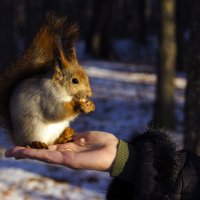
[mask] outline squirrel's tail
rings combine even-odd
[[[51,12],[47,14],[46,21],[45,25],[42,27],[34,39],[32,43],[26,52],[23,59],[24,59],[28,62],[32,63],[34,65],[40,65],[42,64],[51,62],[54,58],[56,54],[58,49],[61,49],[69,61],[72,61],[72,59],[76,58],[74,54],[75,54],[74,49],[74,44],[77,39],[79,35],[79,31],[77,26],[75,25],[77,24],[69,24],[67,17],[59,17],[52,12]]]

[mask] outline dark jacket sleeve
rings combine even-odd
[[[178,170],[178,174],[174,183],[170,197],[172,198],[170,199],[180,200],[178,199],[185,200],[199,200],[200,198],[200,158],[193,153],[189,151],[185,150],[182,150],[177,152],[177,156],[178,160],[177,164]]]
[[[127,145],[128,153],[128,157],[124,165],[123,169],[112,182],[108,190],[107,197],[108,200],[114,199],[155,200],[195,200],[200,199],[200,161],[199,157],[188,151],[183,150],[183,151],[176,152],[175,144],[173,142],[167,134],[160,130],[151,130],[134,138],[131,143]]]

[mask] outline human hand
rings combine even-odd
[[[23,147],[17,146],[13,148],[6,151],[5,156],[8,157],[14,157],[17,159],[23,159],[27,158],[32,159],[43,161],[49,163],[61,165],[66,166],[73,169],[87,169],[110,172],[114,160],[116,155],[117,149],[118,139],[113,135],[109,133],[96,131],[90,131],[88,132],[80,133],[75,136],[73,142],[62,144],[53,145],[49,146],[49,149],[34,149]]]

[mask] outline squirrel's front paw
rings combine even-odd
[[[79,101],[81,112],[85,113],[89,113],[90,112],[95,111],[95,106],[94,102],[88,99],[89,100],[81,99]]]
[[[59,137],[54,143],[55,144],[63,144],[73,140],[73,136],[75,136],[75,132],[76,134],[75,130],[69,127],[67,127]]]

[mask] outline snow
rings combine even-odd
[[[137,132],[141,132],[145,130],[147,125],[152,119],[153,107],[155,95],[156,71],[153,66],[128,64],[122,63],[113,63],[101,61],[86,61],[81,63],[85,68],[90,77],[90,80],[93,92],[93,97],[96,107],[96,111],[90,114],[81,116],[70,125],[77,131],[94,130],[98,130],[110,132],[116,135],[120,139],[128,140]],[[1,128],[0,143],[0,199],[7,200],[60,200],[64,199],[71,200],[101,200],[105,199],[106,189],[111,179],[108,173],[98,172],[95,171],[73,170],[60,166],[52,165],[30,160],[20,160],[8,159],[4,157],[5,149],[12,146],[4,130]],[[177,126],[177,133],[172,135],[178,145],[178,149],[182,147],[182,134],[184,95],[184,91],[186,83],[184,75],[178,74],[175,81],[176,87],[175,102],[176,100]]]

